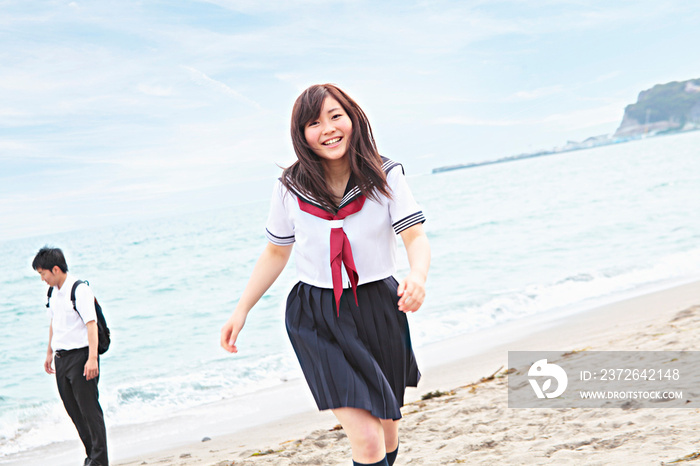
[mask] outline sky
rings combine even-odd
[[[0,0],[0,241],[224,207],[268,198],[280,168],[295,161],[289,135],[289,120],[294,99],[310,84],[333,82],[348,92],[368,114],[381,154],[403,163],[408,175],[428,173],[433,167],[485,160],[554,147],[615,131],[621,121],[625,106],[635,102],[639,92],[660,83],[700,78],[700,3],[682,1],[628,0],[496,0],[434,1],[294,0],[68,1]]]

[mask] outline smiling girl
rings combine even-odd
[[[233,313],[221,330],[221,345],[229,352],[237,352],[236,341],[249,312],[283,270],[296,243],[295,259],[299,281],[287,298],[286,329],[319,410],[332,409],[349,438],[354,465],[392,465],[398,452],[398,427],[406,386],[417,386],[420,376],[412,349],[406,313],[418,311],[423,302],[431,251],[422,224],[425,220],[407,185],[401,165],[379,155],[369,122],[361,108],[346,94],[333,84],[309,86],[297,99],[292,112],[291,133],[297,161],[285,170],[275,186],[266,231],[269,242],[257,262]],[[399,283],[394,277],[396,271],[396,235],[401,235],[408,257],[411,272]]]

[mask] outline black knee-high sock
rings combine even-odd
[[[393,465],[396,459],[398,453],[399,447],[397,443],[397,448],[392,452],[387,453],[387,462],[389,466]]]
[[[385,456],[385,458],[378,462],[369,464],[367,463],[360,463],[353,460],[353,466],[388,466],[387,458]]]

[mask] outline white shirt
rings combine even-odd
[[[414,225],[426,221],[423,213],[411,194],[401,166],[386,158],[383,167],[387,171],[387,182],[392,195],[391,199],[379,193],[379,200],[366,199],[362,210],[340,221],[323,219],[300,210],[296,193],[290,191],[278,180],[274,188],[266,231],[267,239],[275,245],[289,245],[295,243],[295,257],[298,279],[305,283],[322,288],[333,288],[330,261],[330,229],[341,225],[348,238],[359,277],[358,285],[387,278],[396,272],[397,234]],[[343,266],[343,286],[348,289],[350,281]]]
[[[55,287],[52,292],[47,313],[51,321],[53,335],[51,345],[53,351],[82,348],[89,345],[86,324],[91,321],[96,321],[96,314],[93,293],[87,284],[80,284],[76,289],[76,306],[80,314],[74,309],[70,298],[72,286],[77,280],[68,274],[61,288]]]

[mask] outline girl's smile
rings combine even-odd
[[[352,133],[352,121],[339,102],[330,96],[325,98],[320,114],[318,118],[309,122],[305,126],[305,137],[308,144],[316,155],[325,160],[338,160],[343,158],[346,154],[348,150],[350,137]]]

